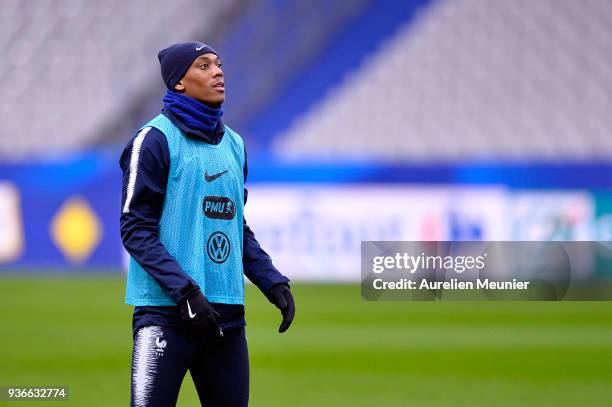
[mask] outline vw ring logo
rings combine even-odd
[[[230,244],[229,240],[225,234],[221,232],[217,231],[210,235],[207,244],[207,252],[210,259],[214,262],[220,264],[225,262],[229,255],[230,251]]]

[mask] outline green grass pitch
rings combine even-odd
[[[288,332],[280,336],[276,331],[281,315],[252,285],[247,287],[247,331],[251,360],[251,406],[287,406],[543,406],[610,405],[612,398],[612,302],[368,302],[361,300],[358,285],[316,285],[294,284],[293,289],[297,305],[296,320]],[[0,278],[0,386],[19,385],[68,385],[71,399],[65,402],[0,402],[12,406],[124,406],[129,404],[131,333],[131,308],[123,304],[124,280],[118,275],[89,277],[28,275],[24,277],[12,275]],[[178,406],[199,406],[190,376],[185,377]]]

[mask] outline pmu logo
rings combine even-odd
[[[214,262],[218,264],[225,262],[229,255],[230,251],[230,244],[229,240],[225,234],[221,232],[217,231],[212,234],[209,238],[207,244],[207,252],[210,259]]]
[[[217,219],[230,220],[235,217],[236,210],[234,201],[229,198],[225,197],[215,196],[206,196],[203,200],[203,209],[204,213],[208,218]]]

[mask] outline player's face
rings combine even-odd
[[[219,57],[211,53],[201,55],[195,59],[184,76],[175,87],[175,90],[184,92],[184,94],[205,103],[212,105],[219,105],[223,103],[225,98],[224,77]]]

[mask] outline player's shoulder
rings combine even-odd
[[[224,122],[225,136],[223,137],[229,137],[229,138],[234,146],[235,149],[240,150],[244,150],[245,146],[244,141],[238,132],[235,131],[225,123]]]
[[[155,127],[149,126],[145,126],[134,133],[126,144],[120,157],[120,163],[122,167],[126,163],[130,160],[135,152],[139,158],[145,156],[155,156],[160,157],[168,155],[168,144],[166,136],[162,131]]]
[[[165,134],[159,129],[155,127],[149,126],[145,126],[134,133],[126,145],[126,149],[131,149],[135,145],[139,146],[139,148],[143,149],[157,148],[165,146],[167,147],[167,140]]]
[[[227,134],[231,137],[236,139],[242,142],[243,140],[239,133],[238,132],[234,130],[224,122],[224,129],[226,134]]]

